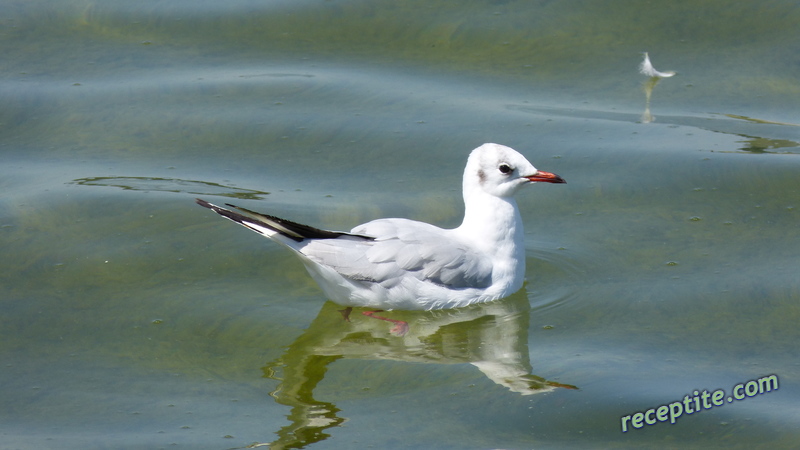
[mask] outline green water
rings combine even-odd
[[[798,440],[800,282],[798,276],[800,216],[800,155],[798,6],[791,2],[477,2],[465,3],[330,1],[272,2],[181,2],[1,1],[0,42],[4,57],[0,83],[0,275],[0,435],[4,448],[240,448],[273,442],[275,448],[754,448],[792,448]],[[460,177],[469,151],[485,141],[514,146],[538,167],[565,177],[567,185],[535,185],[517,196],[527,233],[527,284],[520,293],[495,304],[455,311],[390,313],[411,325],[406,338],[391,335],[389,324],[359,315],[345,323],[291,253],[194,205],[194,197],[227,202],[329,229],[346,229],[378,217],[405,217],[453,227],[461,220]],[[694,391],[725,389],[772,374],[779,376],[780,389],[622,433],[620,418],[680,400]],[[679,72],[654,84],[636,71],[645,50],[658,70]]]

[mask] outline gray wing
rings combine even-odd
[[[451,288],[485,288],[492,284],[492,264],[488,257],[449,237],[446,231],[432,225],[404,219],[379,219],[354,228],[350,233],[374,237],[374,240],[352,239],[346,236],[334,239],[319,239],[310,241],[300,251],[311,260],[329,266],[349,279],[378,283],[387,288],[394,286],[403,277],[409,276]]]

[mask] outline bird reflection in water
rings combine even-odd
[[[347,420],[338,414],[342,411],[333,403],[317,400],[314,396],[314,389],[323,379],[331,363],[339,359],[386,360],[416,363],[449,364],[472,364],[494,382],[524,396],[547,392],[560,388],[578,389],[574,386],[553,381],[531,374],[528,346],[530,307],[525,289],[503,300],[458,309],[431,311],[388,311],[381,314],[409,324],[407,332],[402,336],[390,333],[395,324],[365,316],[356,308],[348,323],[338,312],[342,307],[328,300],[306,331],[289,346],[284,355],[263,367],[264,377],[280,381],[272,395],[278,403],[292,408],[287,417],[290,423],[277,431],[278,439],[272,443],[254,444],[250,447],[267,446],[274,448],[301,448],[330,437],[326,430],[340,425]]]
[[[652,93],[657,84],[661,81],[662,78],[668,78],[677,74],[673,71],[660,72],[653,67],[647,52],[644,53],[644,58],[639,67],[639,72],[643,75],[647,76],[648,78],[642,86],[646,96],[645,110],[640,119],[641,123],[652,123],[655,119],[650,110],[650,102]]]

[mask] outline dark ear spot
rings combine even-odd
[[[478,176],[480,184],[483,185],[486,180],[486,175],[485,173],[481,168],[478,172]]]

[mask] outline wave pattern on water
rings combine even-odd
[[[152,191],[182,193],[197,195],[217,196],[248,200],[259,200],[270,194],[269,192],[240,188],[209,182],[171,178],[147,177],[126,177],[90,177],[73,180],[72,183],[79,185],[92,186],[114,187],[128,190],[148,192]]]

